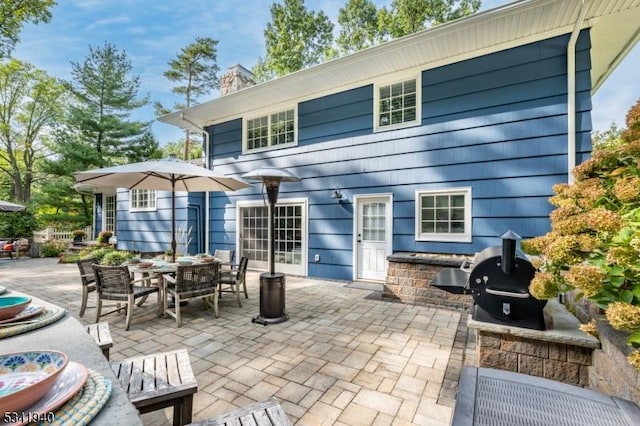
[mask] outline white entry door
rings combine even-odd
[[[385,279],[387,262],[386,257],[391,254],[392,246],[391,242],[392,236],[392,205],[391,194],[382,196],[357,196],[356,201],[357,206],[356,231],[356,262],[357,268],[356,279],[381,281]]]

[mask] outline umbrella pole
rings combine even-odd
[[[175,216],[176,212],[175,199],[175,180],[172,179],[172,239],[171,243],[172,255],[172,263],[175,263],[176,257],[176,250],[177,246],[175,236],[176,238],[176,220]]]

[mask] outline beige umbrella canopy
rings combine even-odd
[[[21,205],[12,203],[7,201],[0,200],[0,212],[16,212],[25,211],[26,207]]]
[[[171,244],[174,262],[176,247],[175,192],[234,191],[252,186],[237,178],[221,175],[209,169],[170,157],[162,160],[154,160],[86,171],[73,173],[76,184],[88,184],[105,187],[136,189],[164,190],[172,192],[172,239]]]

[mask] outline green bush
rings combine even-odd
[[[57,240],[51,240],[42,244],[41,249],[41,255],[44,257],[59,257],[62,253],[66,251],[68,244],[64,242]]]
[[[108,253],[104,256],[100,262],[101,265],[118,266],[124,263],[132,254],[127,251],[113,251]]]
[[[522,242],[522,247],[527,253],[540,256],[539,270],[530,284],[530,294],[539,299],[554,298],[559,292],[574,291],[578,299],[583,296],[594,302],[605,311],[607,319],[614,328],[630,331],[628,343],[637,350],[628,358],[632,364],[640,370],[640,100],[627,114],[627,130],[623,132],[619,143],[609,143],[595,146],[591,158],[574,168],[575,184],[556,184],[550,202],[557,207],[550,215],[552,230],[545,235]]]
[[[80,253],[80,258],[84,259],[91,258],[96,258],[100,262],[108,254],[116,250],[111,247],[89,247],[91,248],[83,249]]]
[[[38,227],[34,214],[29,211],[22,212],[13,212],[9,214],[0,214],[0,236],[12,238],[31,238],[34,232]]]

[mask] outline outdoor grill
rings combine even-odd
[[[459,294],[471,294],[474,301],[472,316],[474,320],[508,325],[540,330],[546,330],[543,312],[547,300],[539,300],[530,295],[528,287],[535,273],[535,268],[523,253],[516,249],[516,241],[521,237],[509,230],[501,236],[502,246],[490,246],[475,254],[470,263],[463,263],[459,269],[449,268],[442,270],[432,281],[431,285],[449,292]]]

